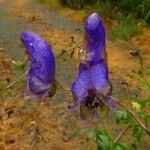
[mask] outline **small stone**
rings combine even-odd
[[[0,48],[0,52],[2,52],[4,49],[5,48]]]
[[[31,121],[31,125],[35,125],[35,121]]]
[[[30,100],[32,99],[28,96],[26,96],[25,95],[24,100]]]

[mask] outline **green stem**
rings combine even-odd
[[[115,144],[119,141],[129,128],[130,126],[129,124],[116,138],[114,141]]]
[[[144,76],[144,72],[143,59],[140,53],[139,53],[138,57],[140,61],[141,71],[142,78]]]
[[[24,79],[25,75],[26,77],[27,72],[26,72],[23,74],[16,80],[9,85],[3,90],[0,92],[0,95],[3,95],[7,90],[8,92],[8,88],[9,89],[19,82],[20,80]]]

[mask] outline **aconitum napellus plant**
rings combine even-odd
[[[116,104],[114,100],[111,96],[111,89],[112,91],[111,85],[109,81],[108,69],[107,60],[106,50],[105,37],[105,30],[104,26],[100,17],[97,13],[92,13],[87,19],[85,23],[85,27],[84,48],[84,53],[86,56],[84,60],[80,60],[79,69],[79,73],[77,77],[72,84],[71,88],[73,97],[75,102],[69,105],[68,107],[69,109],[73,109],[77,106],[84,106],[88,108],[92,113],[97,114],[97,108],[102,105],[100,104],[105,104],[106,106],[112,110],[116,108]]]
[[[49,94],[50,96],[54,91],[55,73],[55,59],[52,50],[51,46],[44,40],[36,34],[35,33],[26,31],[21,34],[21,38],[22,42],[25,47],[31,63],[30,62],[29,70],[27,74],[26,92],[31,98],[36,99],[40,99]]]

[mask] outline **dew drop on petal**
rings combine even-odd
[[[34,45],[32,44],[34,43],[30,43],[30,46]]]
[[[88,59],[88,55],[86,51],[87,50],[82,49],[80,51],[79,49],[78,58],[80,61],[87,61]]]

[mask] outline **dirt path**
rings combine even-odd
[[[64,35],[66,30],[70,31],[70,35],[75,29],[81,27],[76,24],[72,23],[65,18],[60,16],[55,12],[51,11],[47,8],[41,6],[33,0],[32,1],[28,0],[20,1],[16,0],[12,1],[6,0],[1,2],[0,9],[0,35],[1,45],[5,46],[6,54],[10,57],[14,59],[18,59],[22,60],[23,55],[23,51],[21,50],[20,35],[21,32],[27,30],[31,30],[38,33],[38,34],[42,34],[47,31],[50,30],[55,30],[56,27],[58,31],[58,33],[64,30]],[[48,35],[51,36],[53,35]]]

